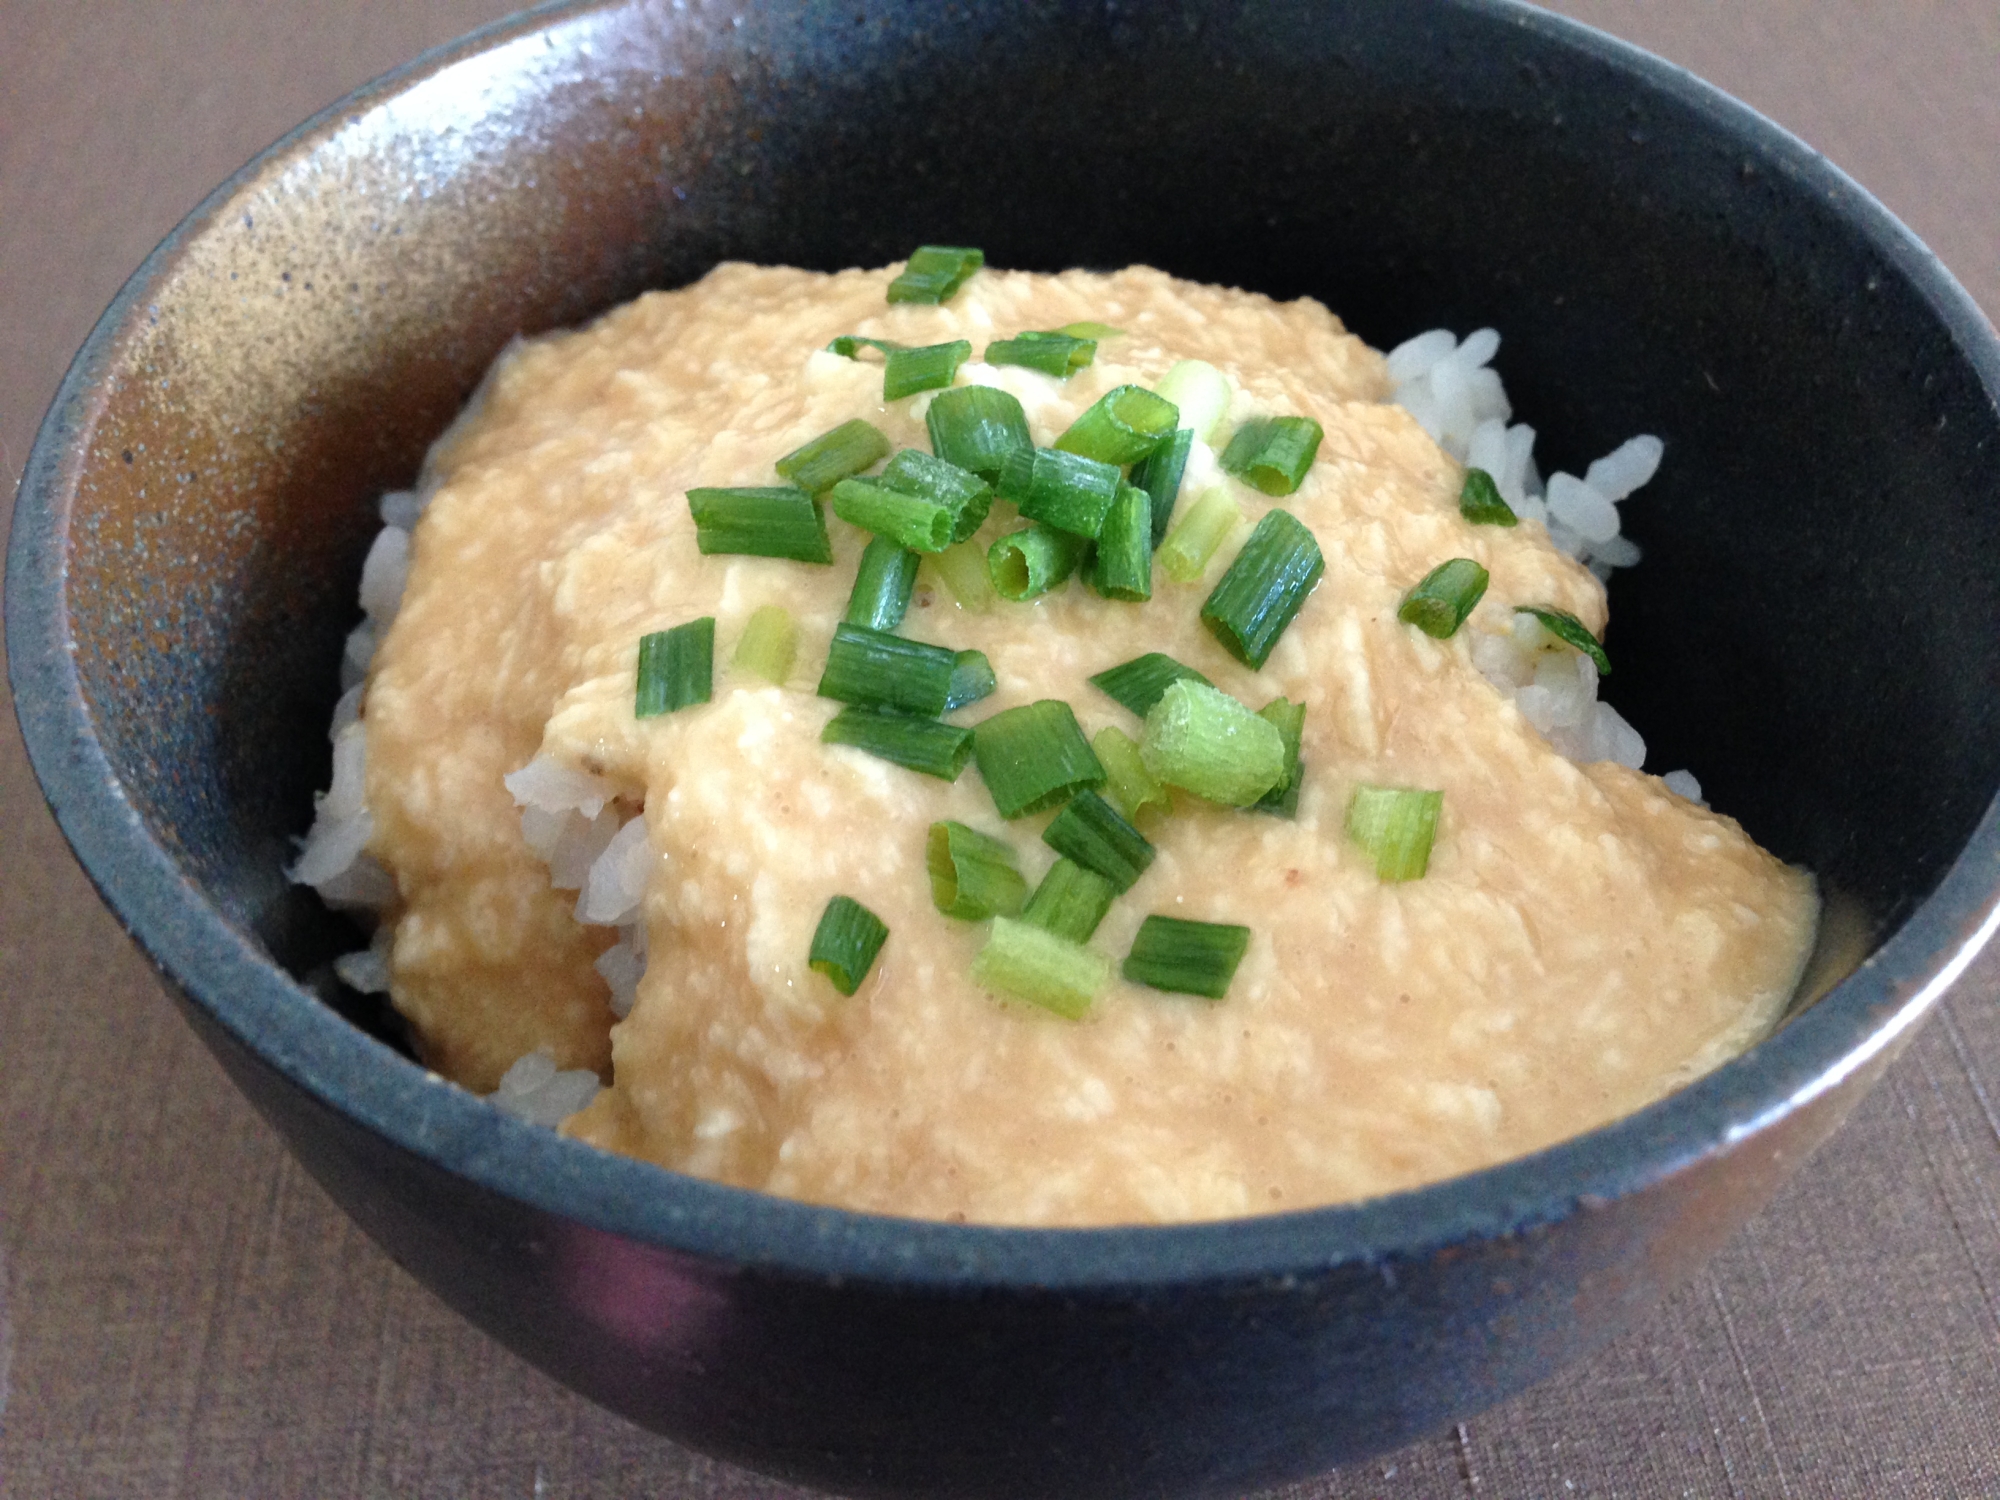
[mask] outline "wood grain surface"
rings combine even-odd
[[[685,1500],[795,1493],[651,1437],[554,1386],[440,1307],[363,1238],[305,1177],[203,1052],[75,866],[35,790],[9,717],[0,749],[0,1497],[630,1496]],[[1299,1500],[1351,1497],[1962,1497],[2000,1495],[2000,962],[1979,963],[1852,1122],[1698,1279],[1597,1357],[1453,1431],[1285,1492]],[[504,12],[495,0],[0,0],[0,471],[9,491],[63,367],[121,281],[185,211],[255,150],[362,80]],[[2000,3],[1977,0],[1567,0],[1557,8],[1679,62],[1756,106],[1832,157],[1925,238],[1991,314],[2000,302]]]

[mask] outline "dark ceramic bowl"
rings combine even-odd
[[[870,1],[750,10],[617,0],[543,10],[444,50],[335,106],[225,183],[140,269],[83,348],[32,453],[12,535],[7,620],[16,701],[36,770],[80,859],[223,1063],[329,1192],[403,1265],[490,1333],[580,1392],[700,1449],[827,1488],[885,1494],[1117,1497],[1241,1492],[1396,1444],[1498,1400],[1600,1342],[1699,1264],[1840,1120],[1978,948],[1995,920],[2000,724],[2000,346],[1965,295],[1886,212],[1796,141],[1682,73],[1580,28],[1500,1],[938,7]],[[1865,962],[1748,1055],[1639,1115],[1508,1166],[1364,1205],[1183,1228],[1032,1232],[907,1222],[795,1205],[592,1153],[441,1084],[366,1028],[372,1018],[321,977],[352,936],[279,874],[327,771],[326,723],[377,492],[410,483],[422,451],[510,336],[563,325],[732,257],[826,268],[885,262],[923,239],[976,244],[1006,267],[1153,263],[1185,276],[1322,298],[1379,346],[1435,324],[1502,327],[1504,376],[1553,462],[1571,467],[1638,429],[1668,435],[1669,463],[1630,518],[1647,559],[1616,585],[1617,700],[1667,764],[1694,765],[1715,802],[1827,885]]]

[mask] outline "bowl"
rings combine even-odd
[[[1995,925],[2000,535],[1990,455],[2000,450],[2000,343],[1935,261],[1870,199],[1793,139],[1678,71],[1577,26],[1495,0],[1118,9],[877,5],[729,10],[618,0],[547,8],[478,34],[340,102],[225,183],[137,272],[79,354],[28,462],[8,557],[9,668],[32,762],[77,856],[227,1069],[331,1195],[402,1264],[468,1317],[568,1385],[684,1443],[785,1477],[854,1493],[1061,1496],[1237,1494],[1392,1446],[1493,1403],[1608,1337],[1696,1267],[1847,1113]],[[327,770],[325,725],[377,493],[410,482],[420,455],[509,337],[573,323],[648,287],[686,283],[723,256],[825,267],[888,262],[922,239],[981,244],[994,264],[1046,269],[1147,260],[1183,276],[1322,298],[1378,346],[1433,325],[1501,327],[1508,389],[1569,468],[1637,429],[1667,434],[1671,459],[1629,522],[1647,557],[1613,593],[1620,710],[1769,848],[1818,872],[1836,916],[1804,1000],[1777,1036],[1651,1109],[1533,1157],[1357,1206],[1175,1228],[1035,1232],[911,1222],[786,1203],[605,1156],[504,1116],[409,1062],[378,1015],[326,975],[354,935],[280,875]]]

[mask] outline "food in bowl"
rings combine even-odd
[[[334,901],[380,911],[377,942],[342,972],[390,995],[431,1067],[588,1142],[725,1182],[867,1211],[1021,1225],[1215,1218],[1371,1197],[1521,1155],[1658,1099],[1767,1033],[1789,999],[1814,934],[1814,886],[1700,803],[1693,780],[1646,777],[1639,737],[1597,695],[1608,569],[1636,560],[1615,508],[1660,458],[1649,438],[1544,487],[1491,369],[1496,336],[1431,334],[1379,356],[1319,304],[1189,284],[1150,269],[1030,276],[930,249],[906,267],[824,274],[734,264],[503,356],[370,555],[329,794],[296,873]]]

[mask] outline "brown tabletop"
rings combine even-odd
[[[388,1262],[310,1182],[202,1050],[82,877],[41,803],[8,716],[0,748],[0,1496],[765,1496],[795,1492],[655,1439],[560,1389],[454,1317]],[[1897,1497],[2000,1495],[2000,955],[1978,964],[1851,1122],[1696,1280],[1596,1357],[1457,1429],[1289,1491],[1294,1497],[1588,1496]],[[506,10],[505,0],[197,0],[0,0],[0,475],[11,494],[32,435],[67,361],[125,275],[200,196],[263,144],[357,83]],[[2000,7],[1985,0],[1568,0],[1555,7],[1675,60],[1757,106],[1831,156],[1924,237],[1991,314],[2000,308]]]

